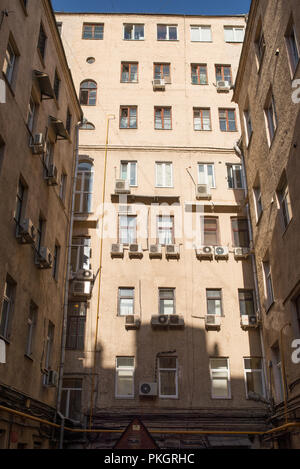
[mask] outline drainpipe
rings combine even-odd
[[[61,346],[61,359],[59,369],[59,378],[58,387],[57,402],[56,406],[57,410],[57,415],[61,416],[60,412],[62,392],[62,387],[64,370],[65,360],[65,349],[67,329],[68,300],[69,298],[69,275],[71,263],[71,249],[73,233],[74,212],[75,198],[75,192],[76,186],[78,165],[79,155],[79,130],[84,121],[84,119],[76,124],[76,137],[75,160],[75,166],[72,193],[71,210],[70,223],[67,252],[67,263],[65,285],[64,305],[63,310],[63,324]],[[61,425],[59,449],[63,449],[64,431],[64,418],[63,420],[63,424]]]

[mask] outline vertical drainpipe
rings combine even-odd
[[[259,293],[257,273],[255,254],[251,252],[251,259],[255,290],[256,304],[257,309],[258,313],[258,319],[261,319],[261,306]],[[246,171],[243,152],[240,147],[240,140],[234,145],[234,149],[237,154],[241,160],[242,166],[242,175],[244,187],[245,200],[248,196],[248,187],[247,182]],[[260,334],[260,339],[262,351],[263,365],[264,376],[266,396],[267,400],[271,399],[270,398],[269,388],[267,384],[268,378],[266,366],[266,360],[264,343],[262,331],[262,327],[259,328]],[[250,245],[251,249],[253,248],[253,236],[251,220],[250,215],[249,202],[247,202],[246,207],[247,220],[248,224]]]
[[[73,183],[70,222],[68,242],[67,251],[67,263],[65,283],[65,293],[64,297],[63,318],[63,323],[61,345],[61,357],[59,369],[59,378],[58,387],[57,402],[56,406],[57,412],[60,412],[62,389],[63,377],[65,361],[65,350],[67,327],[68,300],[69,294],[69,275],[71,263],[71,249],[73,233],[74,212],[75,198],[75,192],[77,177],[79,154],[79,129],[82,124],[82,120],[76,124],[76,137],[75,160],[75,166]],[[64,425],[62,425],[61,428],[60,440],[59,449],[63,449],[63,441]]]

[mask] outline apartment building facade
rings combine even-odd
[[[68,244],[71,216],[72,188],[76,167],[75,163],[76,125],[81,119],[81,111],[64,52],[50,1],[42,0],[14,1],[2,0],[0,11],[0,57],[1,75],[0,132],[0,239],[0,351],[0,449],[46,449],[52,447],[53,429],[43,422],[25,419],[25,414],[35,418],[53,422],[56,416],[57,384],[60,360]]]
[[[79,160],[75,198],[69,304],[65,343],[66,349],[61,411],[67,418],[94,429],[119,430],[120,434],[106,432],[73,441],[73,447],[113,448],[121,434],[135,417],[142,421],[160,448],[259,447],[262,443],[257,436],[229,438],[225,431],[264,431],[269,410],[266,404],[265,364],[260,335],[260,309],[254,281],[247,216],[244,203],[244,180],[241,161],[236,143],[240,135],[238,108],[232,101],[232,85],[235,81],[246,24],[245,16],[221,17],[162,15],[56,13],[56,17],[85,118],[79,137]],[[211,430],[224,429],[224,436],[183,434],[179,430]],[[128,443],[128,448],[142,447],[138,429]]]
[[[262,307],[263,332],[269,380],[269,393],[273,403],[272,423],[276,425],[282,425],[286,423],[299,422],[299,383],[300,371],[298,347],[300,334],[299,323],[300,312],[299,305],[300,283],[299,260],[299,187],[297,179],[299,172],[299,101],[300,13],[299,2],[293,0],[272,2],[253,0],[235,88],[234,99],[238,103],[242,122],[242,143],[248,186],[248,202],[250,207],[260,300]],[[281,448],[299,448],[299,433],[290,428],[282,430],[278,443]]]

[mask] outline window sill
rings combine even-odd
[[[159,131],[171,131],[174,129],[162,129],[154,128],[154,130]]]
[[[158,42],[179,42],[179,39],[157,39]]]
[[[121,84],[137,84],[140,82],[136,81],[120,81]]]
[[[105,39],[102,38],[86,38],[82,37],[82,40],[91,40],[100,41]]]
[[[197,130],[199,129],[194,129],[195,132],[212,132],[212,129],[201,129]]]
[[[136,130],[139,128],[135,127],[119,127],[120,130]]]

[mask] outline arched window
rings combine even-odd
[[[94,124],[91,123],[91,122],[87,122],[83,124],[80,127],[81,130],[95,130],[95,128]]]
[[[80,103],[81,105],[94,106],[96,105],[97,93],[97,83],[94,81],[90,80],[86,80],[81,83],[80,88]]]
[[[75,194],[75,213],[91,213],[92,204],[93,184],[94,175],[93,170],[93,166],[91,162],[84,162],[79,163],[78,167],[77,176],[77,180]]]

